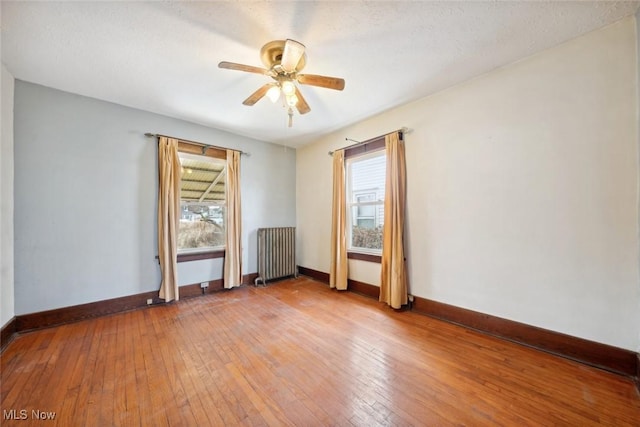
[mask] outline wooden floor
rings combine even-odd
[[[589,425],[640,426],[640,398],[631,380],[410,312],[396,312],[370,298],[330,290],[325,285],[304,278],[274,283],[264,288],[247,287],[140,310],[19,335],[3,352],[1,362],[2,426],[18,425],[101,426],[229,426],[236,425],[347,426],[548,425],[585,426]],[[49,421],[36,420],[37,415],[56,417]]]

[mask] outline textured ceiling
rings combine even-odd
[[[13,2],[2,0],[2,61],[14,78],[186,120],[266,141],[296,146],[380,112],[427,95],[601,27],[634,13],[639,5],[638,1],[470,2],[169,2]],[[293,128],[286,128],[286,111],[264,99],[251,108],[241,105],[244,98],[270,79],[262,75],[219,69],[216,64],[223,60],[262,67],[258,53],[264,42],[289,37],[307,45],[306,73],[343,77],[347,83],[343,92],[307,86],[300,88],[311,108],[310,114],[294,117]]]

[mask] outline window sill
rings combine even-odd
[[[347,257],[348,259],[352,259],[364,261],[377,263],[381,263],[381,255],[377,255],[373,254],[357,252],[347,252]]]
[[[197,252],[177,253],[177,263],[193,261],[207,259],[224,258],[225,254],[225,249],[214,249],[205,251]],[[154,257],[159,260],[159,256]]]
[[[223,258],[225,255],[225,249],[216,249],[199,252],[195,252],[177,253],[177,263],[186,262],[206,259]]]

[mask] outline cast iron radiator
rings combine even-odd
[[[295,227],[274,227],[270,228],[258,228],[258,276],[253,283],[257,286],[260,281],[264,284],[268,280],[290,276],[297,276],[297,269],[295,257]]]

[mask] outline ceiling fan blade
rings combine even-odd
[[[218,64],[219,69],[220,68],[234,70],[260,74],[269,75],[269,71],[263,68],[247,65],[223,61]]]
[[[296,106],[296,107],[298,111],[301,115],[305,114],[311,111],[310,107],[309,106],[306,101],[297,87],[296,86],[296,91],[295,93],[298,100]]]
[[[305,51],[305,46],[295,40],[287,39],[285,43],[280,64],[283,70],[288,73],[295,71],[297,66]]]
[[[275,85],[276,84],[270,83],[264,85],[257,90],[246,99],[242,103],[247,106],[252,106],[258,101],[264,97],[269,89]]]
[[[345,86],[345,82],[344,79],[333,77],[323,76],[319,75],[305,74],[301,74],[297,76],[297,81],[302,84],[321,87],[326,88],[337,90],[343,90]]]

